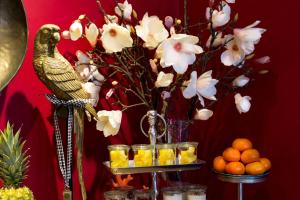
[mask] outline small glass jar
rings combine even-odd
[[[180,143],[177,145],[178,153],[178,158],[179,164],[189,164],[193,163],[197,161],[197,149],[198,143],[196,142],[183,142],[185,143]]]
[[[206,200],[206,191],[207,187],[202,185],[190,185],[186,187],[185,188],[185,199],[188,200]]]
[[[171,189],[165,189],[163,192],[163,200],[184,200],[184,196],[183,191],[182,191],[178,189],[173,188]]]
[[[126,196],[125,200],[134,200],[134,192],[135,190],[133,186],[122,186],[124,187],[120,187],[115,190],[117,190],[125,193],[126,195]]]
[[[157,165],[172,165],[176,164],[176,145],[174,144],[158,144],[157,146],[156,144],[157,154]]]
[[[134,153],[134,163],[135,167],[139,167],[152,166],[153,164],[154,147],[153,145],[139,144],[138,145],[134,145],[133,144],[132,149]]]
[[[111,168],[125,168],[129,166],[129,162],[128,155],[130,147],[126,145],[109,145],[108,148],[110,155],[110,164]]]
[[[126,194],[127,196],[126,192],[117,190],[110,190],[112,191],[108,191],[104,193],[104,196],[105,200],[126,200]]]
[[[141,190],[136,190],[134,193],[134,200],[151,200],[151,196],[152,192],[151,194],[150,190],[140,189]]]

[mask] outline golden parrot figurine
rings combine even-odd
[[[90,99],[90,94],[85,91],[82,86],[82,83],[80,79],[72,66],[59,52],[56,46],[60,40],[60,28],[56,25],[50,24],[46,24],[41,27],[37,33],[35,38],[34,45],[34,57],[33,62],[34,68],[38,76],[43,83],[55,94],[57,98],[64,100],[81,99]],[[97,114],[92,104],[88,103],[85,107],[86,111],[97,119]]]
[[[90,94],[85,91],[82,86],[82,82],[70,63],[60,54],[56,46],[60,40],[60,29],[57,25],[47,24],[40,28],[36,35],[34,43],[34,56],[33,63],[35,71],[42,82],[55,94],[57,98],[67,101],[77,99],[90,99]],[[84,114],[83,110],[79,108],[74,108],[74,130],[76,134],[77,148],[78,149],[77,156],[77,165],[79,176],[80,185],[81,185],[82,198],[86,200],[86,194],[83,180],[82,169],[83,134],[84,132]],[[97,114],[91,103],[87,103],[85,107],[86,112],[98,119]]]

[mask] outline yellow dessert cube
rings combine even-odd
[[[125,150],[111,150],[110,153],[111,167],[114,168],[123,168],[128,167],[129,163],[128,165],[128,156],[126,154]]]
[[[171,165],[175,163],[176,157],[174,150],[175,149],[159,149],[158,164],[161,165]]]
[[[136,151],[138,152],[134,155],[134,160],[135,166],[139,167],[148,166],[152,166],[152,162],[153,154],[151,149],[143,150],[145,149],[140,149]]]
[[[190,148],[189,146],[187,150],[181,150],[180,152],[179,159],[179,163],[182,164],[189,164],[195,162],[197,160],[197,156],[195,151],[196,149],[196,148],[191,146]]]

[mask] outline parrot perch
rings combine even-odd
[[[34,55],[33,64],[35,71],[39,78],[56,96],[58,98],[66,101],[80,99],[90,99],[90,94],[85,91],[82,86],[82,83],[72,66],[59,52],[56,46],[60,40],[60,29],[57,25],[47,24],[40,28],[36,35],[34,43]],[[74,108],[74,130],[76,134],[77,150],[77,164],[79,179],[81,187],[82,198],[86,200],[86,193],[83,179],[82,170],[83,134],[84,136],[84,113],[82,109],[78,108]],[[85,110],[87,114],[92,115],[96,119],[98,119],[97,114],[91,103],[85,104]]]

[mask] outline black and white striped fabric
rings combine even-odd
[[[54,115],[53,119],[54,119],[56,146],[58,158],[59,166],[61,172],[64,179],[65,187],[70,188],[71,181],[71,177],[72,155],[72,137],[73,129],[74,111],[74,107],[83,109],[87,103],[91,103],[93,101],[90,99],[82,99],[70,100],[66,101],[59,99],[54,95],[50,94],[45,94],[46,98],[53,104],[55,105]],[[67,160],[65,159],[63,143],[62,141],[61,134],[58,121],[57,110],[57,109],[62,106],[67,107],[68,109],[68,113],[67,134]]]

